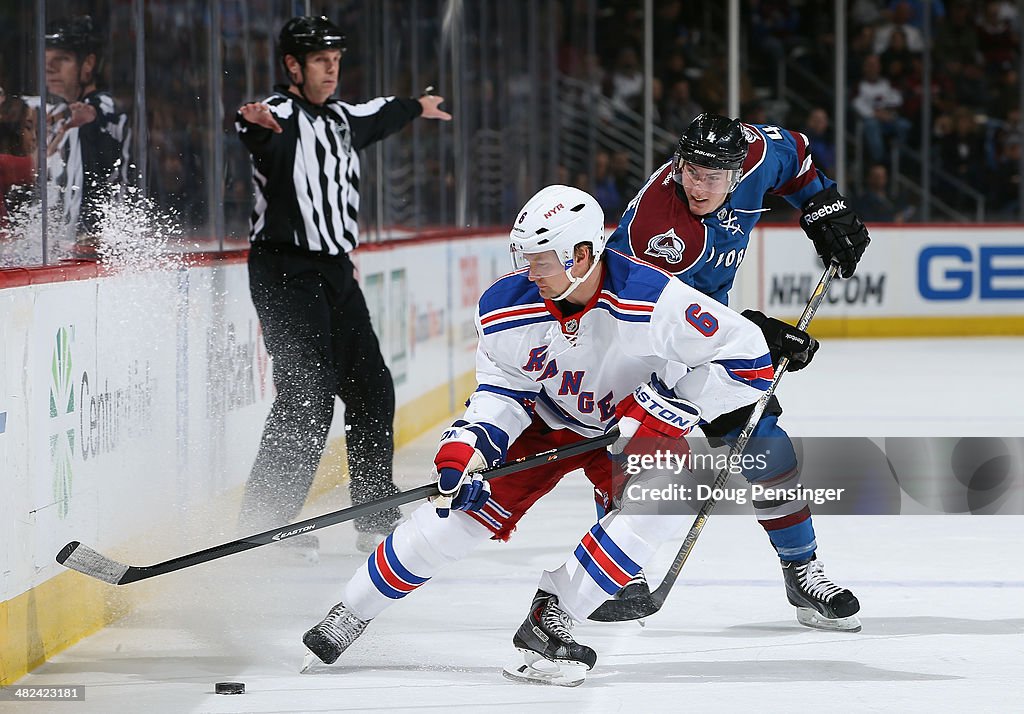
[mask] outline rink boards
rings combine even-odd
[[[145,591],[144,587],[112,588],[62,570],[52,557],[68,540],[80,540],[129,562],[145,564],[234,538],[234,500],[249,471],[272,395],[271,367],[249,298],[244,256],[204,257],[190,267],[142,274],[102,274],[93,266],[0,272],[0,514],[0,664],[0,683],[13,681],[54,653],[121,616]],[[813,324],[817,336],[1024,334],[1024,238],[1020,227],[939,227],[872,228],[873,242],[854,279],[837,283]],[[396,437],[401,445],[458,409],[473,387],[475,302],[492,279],[508,270],[507,237],[497,232],[420,238],[364,247],[355,255],[367,302],[396,384]],[[808,240],[798,229],[757,229],[746,254],[720,257],[745,262],[731,304],[794,319],[821,271]],[[316,490],[330,489],[345,476],[338,463],[342,422],[339,408]],[[189,514],[228,503],[221,532],[192,532]]]

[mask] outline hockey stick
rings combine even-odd
[[[601,605],[589,616],[590,620],[608,622],[635,620],[647,617],[660,610],[691,552],[696,541],[717,503],[712,496],[703,503],[676,556],[659,586],[650,594],[622,600],[608,600]],[[732,464],[744,450],[755,427],[788,366],[789,358],[783,357],[775,371],[774,379],[768,389],[757,402],[730,453],[727,463]],[[828,287],[838,271],[838,263],[832,262],[823,274],[812,294],[796,326],[799,330],[805,330],[827,293]],[[730,476],[728,465],[717,474],[712,486],[712,492],[721,490]]]
[[[114,585],[122,585],[172,572],[339,523],[429,497],[438,494],[436,483],[430,483],[392,496],[353,506],[189,554],[149,566],[133,566],[120,563],[77,541],[69,542],[56,556],[57,562],[69,568]],[[486,481],[605,447],[618,439],[618,429],[613,427],[605,434],[480,471]]]

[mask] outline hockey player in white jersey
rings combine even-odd
[[[321,661],[332,664],[377,615],[488,538],[507,540],[524,513],[568,472],[581,468],[608,500],[608,513],[577,542],[563,566],[543,573],[528,616],[512,639],[525,661],[504,671],[508,678],[569,686],[581,683],[596,661],[595,650],[574,641],[571,630],[642,568],[663,540],[675,537],[688,525],[689,515],[645,515],[628,503],[612,509],[612,461],[603,449],[488,482],[473,475],[482,468],[600,435],[616,423],[621,437],[608,449],[614,457],[647,438],[666,440],[685,449],[684,437],[699,423],[756,401],[774,377],[770,354],[760,329],[733,311],[660,270],[613,251],[606,251],[602,211],[595,198],[577,188],[555,185],[541,190],[520,210],[510,235],[516,271],[497,280],[480,298],[478,312],[477,386],[462,417],[443,433],[434,462],[440,496],[421,506],[385,540],[343,587],[342,600],[302,640]]]

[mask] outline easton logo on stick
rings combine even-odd
[[[289,531],[283,531],[272,536],[272,540],[278,541],[317,528],[315,524],[311,524],[300,528]]]

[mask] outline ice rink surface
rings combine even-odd
[[[645,623],[585,623],[576,629],[577,639],[597,649],[599,662],[583,685],[575,689],[516,684],[500,677],[501,667],[517,660],[510,637],[524,618],[541,571],[562,563],[594,519],[591,491],[583,476],[574,473],[526,515],[509,544],[486,544],[381,615],[335,665],[298,673],[304,649],[299,638],[339,599],[340,585],[363,561],[347,523],[321,531],[322,559],[318,566],[303,565],[279,546],[268,546],[161,577],[160,592],[128,618],[69,649],[21,680],[22,685],[85,684],[86,701],[73,704],[0,703],[0,711],[57,710],[73,712],[428,712],[433,711],[540,712],[755,711],[1020,711],[1024,683],[1024,516],[816,516],[819,553],[831,578],[858,594],[864,631],[854,634],[821,632],[800,627],[786,598],[777,558],[753,516],[712,516],[663,610]],[[828,340],[813,367],[782,381],[783,425],[799,436],[1024,436],[1024,339]],[[436,437],[432,433],[402,450],[396,471],[403,489],[425,483]],[[664,546],[647,572],[658,581],[679,545]],[[245,695],[215,695],[217,681],[244,681]],[[327,499],[307,507],[306,516],[345,506]],[[181,554],[161,552],[139,566]]]

